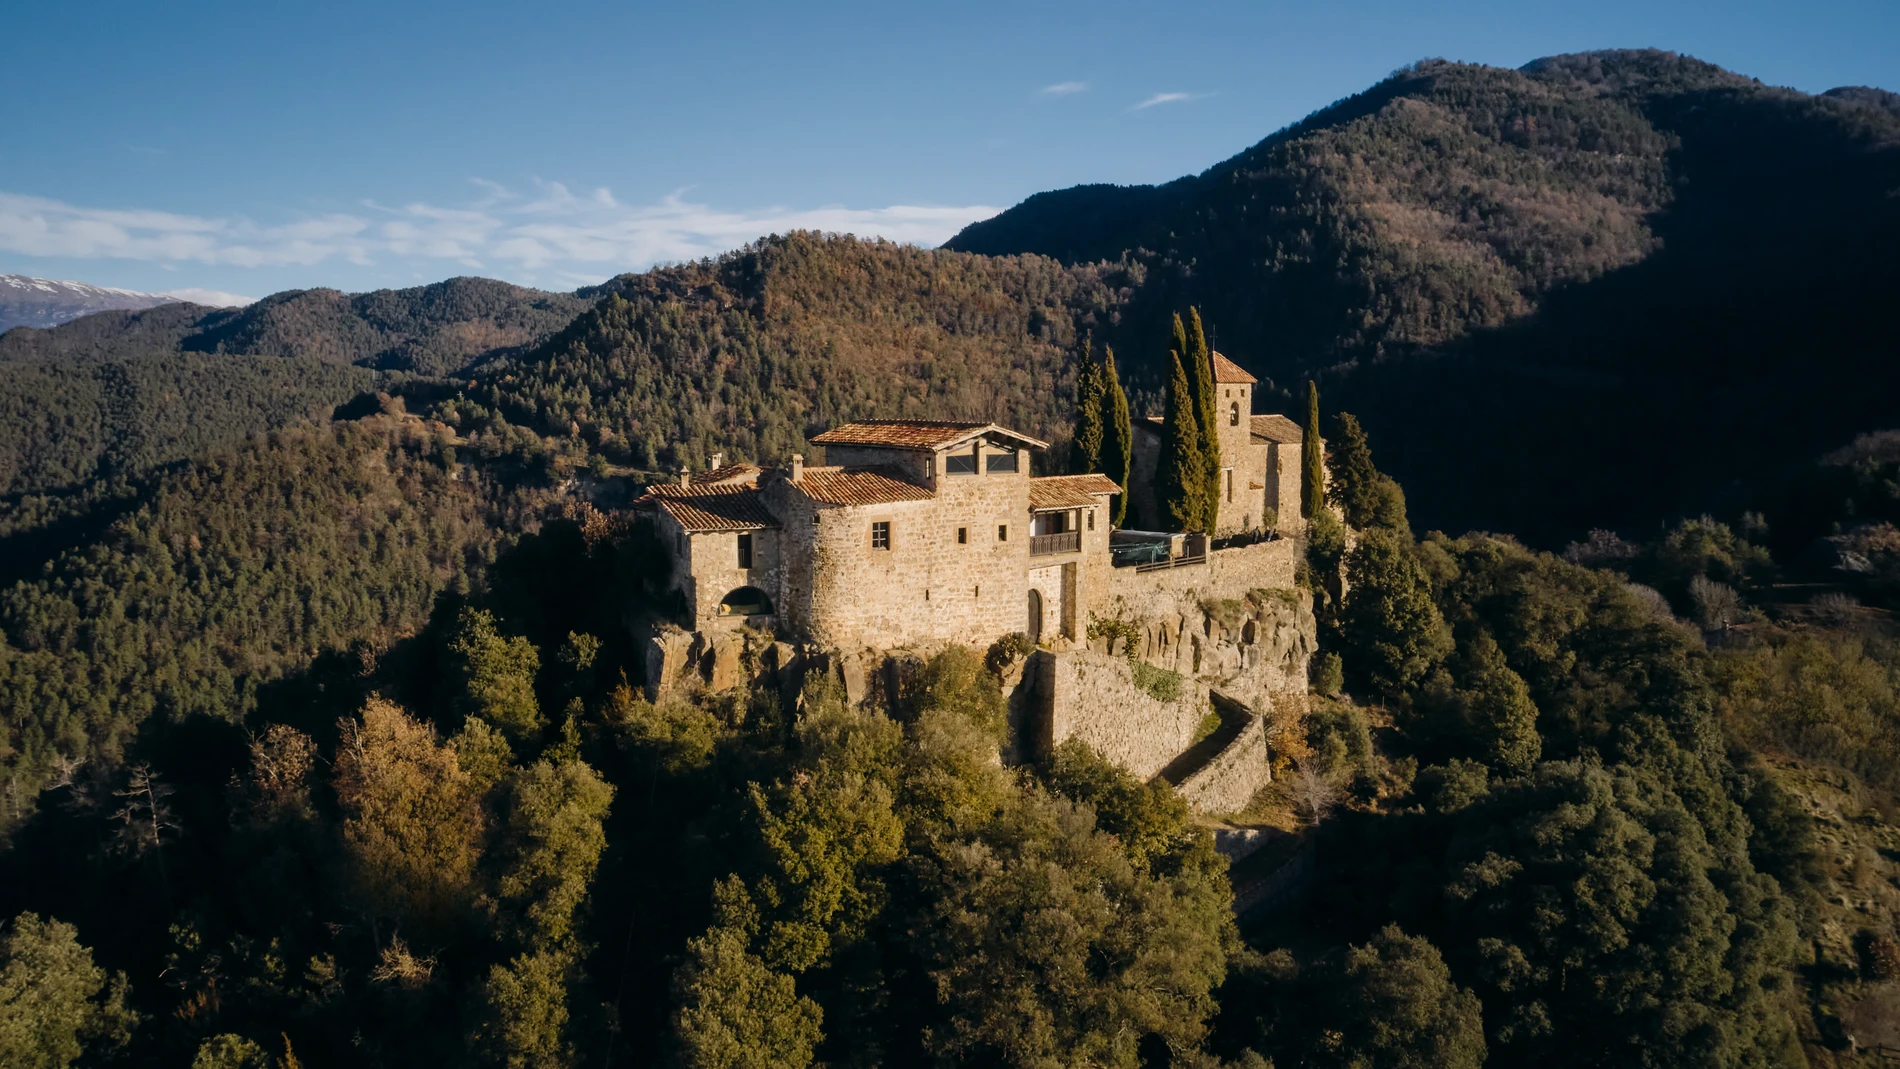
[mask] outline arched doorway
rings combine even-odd
[[[1040,643],[1042,637],[1044,608],[1042,595],[1040,591],[1032,588],[1028,592],[1028,616],[1026,632],[1032,641]]]
[[[723,617],[738,616],[769,615],[774,612],[771,601],[764,591],[754,587],[741,587],[724,596],[719,606],[719,615]]]

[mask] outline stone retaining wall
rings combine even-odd
[[[1106,591],[1110,602],[1118,598],[1133,608],[1187,594],[1206,599],[1239,599],[1252,589],[1291,589],[1295,584],[1296,565],[1305,550],[1303,540],[1283,538],[1250,546],[1210,551],[1206,563],[1142,572],[1133,567],[1112,568]]]
[[[1043,651],[1033,656],[1023,679],[1030,700],[1029,729],[1038,752],[1046,753],[1067,739],[1079,739],[1142,780],[1152,778],[1191,745],[1195,732],[1210,709],[1208,688],[1188,677],[1182,681],[1180,698],[1170,703],[1158,700],[1135,684],[1133,669],[1125,658],[1081,650],[1058,653]]]
[[[1192,771],[1175,785],[1176,791],[1196,809],[1205,813],[1233,813],[1243,809],[1258,791],[1271,782],[1270,757],[1263,717],[1216,694],[1213,699],[1217,705],[1227,705],[1223,715],[1244,717],[1244,725],[1235,738],[1199,768]]]

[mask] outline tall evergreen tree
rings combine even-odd
[[[1070,456],[1070,472],[1078,474],[1103,471],[1104,418],[1105,384],[1102,366],[1093,358],[1091,338],[1085,340],[1076,373],[1076,412]]]
[[[1309,380],[1307,386],[1307,409],[1302,447],[1302,514],[1309,519],[1325,510],[1325,476],[1319,424],[1319,400],[1316,382]]]
[[[1132,426],[1128,399],[1119,379],[1112,349],[1106,349],[1099,376],[1103,389],[1104,426],[1100,454],[1102,461],[1101,470],[1127,491],[1132,469]],[[1129,494],[1125,492],[1116,496],[1111,507],[1111,521],[1116,527],[1124,524],[1127,513]]]
[[[1173,530],[1187,532],[1204,530],[1206,517],[1206,465],[1189,377],[1180,352],[1171,352],[1172,366],[1164,413],[1163,440],[1156,478],[1157,501],[1162,518]]]
[[[1223,461],[1220,445],[1217,396],[1210,351],[1198,310],[1190,307],[1187,328],[1188,349],[1184,351],[1195,399],[1195,411],[1206,471],[1203,529],[1211,534],[1216,528],[1221,496],[1221,476]]]

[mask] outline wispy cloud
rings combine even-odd
[[[1211,97],[1212,93],[1163,92],[1154,94],[1132,106],[1129,110],[1142,110],[1160,105],[1186,102]]]
[[[473,179],[483,196],[458,206],[421,202],[393,206],[366,199],[360,212],[333,213],[270,226],[242,217],[209,217],[160,211],[89,208],[46,198],[0,192],[0,251],[31,256],[116,259],[245,267],[306,266],[337,260],[364,266],[389,261],[438,261],[481,270],[503,265],[596,280],[618,272],[713,255],[768,234],[802,230],[848,233],[922,245],[937,245],[967,224],[996,214],[991,206],[920,206],[721,209],[687,199],[683,191],[644,205],[623,204],[605,187],[578,194],[559,182],[537,182],[535,190],[519,192],[485,179]]]
[[[236,307],[254,303],[256,298],[214,290],[195,288],[182,288],[165,291],[162,295],[197,304],[213,307]]]
[[[1042,87],[1040,91],[1043,95],[1064,96],[1085,92],[1090,88],[1089,83],[1080,81],[1066,81]]]

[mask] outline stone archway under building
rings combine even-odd
[[[721,617],[742,616],[773,615],[774,610],[771,600],[766,593],[758,588],[749,586],[735,589],[726,595],[720,602],[718,612]]]

